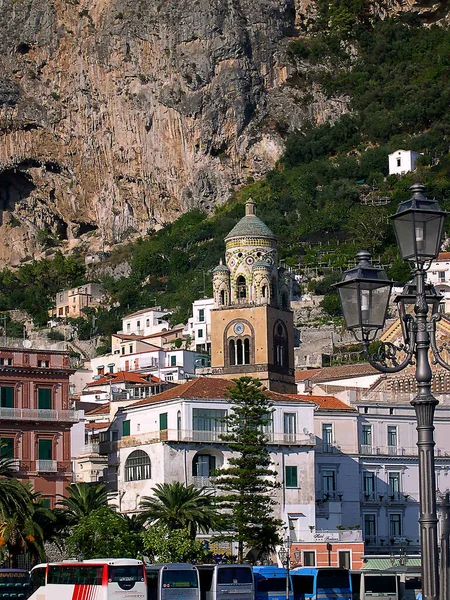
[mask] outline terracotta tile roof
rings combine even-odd
[[[349,411],[356,412],[356,409],[344,403],[344,402],[333,396],[304,395],[305,399],[309,400],[313,402],[318,406],[319,410],[344,410]]]
[[[110,404],[109,402],[107,403],[90,410],[85,413],[87,417],[88,416],[96,415],[101,414],[109,414],[110,410]]]
[[[183,331],[185,327],[183,326],[176,327],[172,329],[155,333],[150,335],[146,336],[146,340],[148,338],[152,338],[164,336],[181,331]]]
[[[117,334],[112,334],[112,338],[113,337],[124,340],[129,340],[138,341],[146,339],[146,338],[150,336],[145,336],[134,334],[121,334],[115,333]]]
[[[113,374],[107,374],[101,378],[87,384],[88,387],[109,384],[109,383],[113,384],[126,382],[135,383],[139,383],[144,384],[149,382],[141,376],[133,372],[124,371],[120,371]]]
[[[110,424],[109,420],[104,422],[91,422],[85,423],[85,428],[88,429],[93,430],[108,429]]]
[[[310,378],[315,383],[337,380],[356,377],[373,375],[377,374],[380,375],[379,371],[378,371],[368,363],[354,363],[356,364],[340,365],[341,366],[326,367],[321,369]]]
[[[437,258],[438,261],[443,260],[450,260],[450,252],[440,252]]]
[[[312,376],[320,371],[322,369],[315,368],[317,369],[308,369],[297,371],[295,373],[295,381],[297,382],[306,380],[311,379]]]
[[[229,394],[228,390],[233,384],[232,380],[208,377],[200,377],[166,390],[149,398],[143,399],[132,404],[127,407],[128,408],[153,404],[162,401],[177,399],[224,399],[228,398]],[[295,401],[310,404],[312,403],[308,396],[299,396],[292,394],[282,394],[272,391],[268,391],[269,398],[274,401]]]

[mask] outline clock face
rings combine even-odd
[[[244,325],[241,323],[239,322],[234,325],[234,332],[239,335],[243,333],[244,331]]]

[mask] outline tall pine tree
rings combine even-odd
[[[270,493],[281,485],[275,480],[276,472],[271,469],[272,463],[267,445],[268,438],[266,429],[271,420],[273,405],[259,380],[249,377],[242,377],[235,380],[229,395],[232,406],[230,413],[224,418],[227,428],[226,433],[221,434],[221,439],[226,442],[233,454],[228,461],[228,466],[217,471],[215,483],[222,492],[217,498],[222,514],[221,540],[238,541],[238,561],[243,562],[244,545],[259,549],[261,554],[271,551],[280,540],[278,531],[282,522],[274,517],[273,510],[276,503]]]

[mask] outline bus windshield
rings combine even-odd
[[[317,577],[317,588],[326,589],[331,589],[335,588],[344,589],[350,589],[350,576],[348,571],[337,569],[319,569]]]
[[[256,578],[255,583],[257,588],[257,592],[285,592],[286,588],[286,577],[272,577],[274,578],[264,579]],[[289,589],[291,588],[290,581],[289,583]]]
[[[389,576],[369,575],[365,575],[364,584],[365,582],[365,593],[396,593],[397,589],[396,584],[396,579],[395,575]]]
[[[49,565],[47,579],[47,584],[70,585],[102,585],[102,580],[103,566],[83,565],[72,566],[70,565],[62,564],[60,565]]]
[[[193,570],[185,569],[175,570],[177,569],[170,569],[168,570],[163,570],[162,577],[162,583],[163,587],[170,588],[198,588],[198,583],[197,572]]]
[[[243,567],[235,566],[225,567],[227,566],[218,569],[217,580],[219,584],[228,584],[232,585],[239,584],[252,584],[253,580],[251,567],[241,566]]]
[[[124,590],[131,590],[136,582],[144,581],[142,566],[137,566],[124,565],[114,566],[108,565],[108,582],[118,583],[119,587]]]

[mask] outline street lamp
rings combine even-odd
[[[285,600],[289,600],[290,588],[290,565],[291,559],[290,557],[291,541],[290,537],[286,537],[283,541],[278,552],[278,555],[282,564],[286,570],[286,579],[285,596]],[[294,551],[294,557],[297,564],[300,559],[300,553],[299,549]]]
[[[426,285],[426,271],[439,252],[446,214],[435,200],[425,198],[423,185],[416,183],[410,188],[413,194],[409,200],[400,204],[395,214],[392,218],[402,259],[409,261],[414,271],[414,279],[397,299],[404,341],[400,348],[391,343],[382,343],[374,356],[369,353],[369,344],[384,325],[389,298],[393,283],[388,280],[383,270],[372,266],[370,254],[366,252],[358,252],[358,265],[344,273],[342,281],[336,284],[346,325],[363,344],[365,357],[373,367],[384,373],[398,372],[411,364],[416,364],[415,375],[418,391],[411,403],[414,407],[417,419],[420,499],[420,529],[423,594],[424,600],[439,600],[437,520],[436,511],[433,423],[435,408],[438,402],[431,393],[432,373],[429,360],[430,346],[434,356],[434,361],[450,371],[450,366],[442,358],[436,340],[436,323],[442,318],[438,311],[439,299],[433,287]],[[397,357],[399,351],[405,354],[401,362]],[[406,309],[414,303],[413,315]],[[429,305],[432,309],[431,317],[427,317]]]

